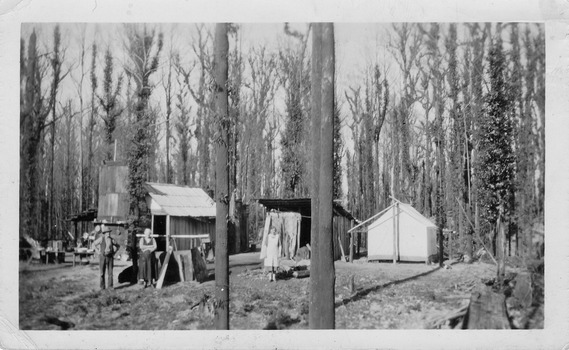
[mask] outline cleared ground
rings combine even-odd
[[[73,267],[68,263],[57,265],[36,265],[20,264],[20,302],[20,329],[111,329],[134,330],[187,329],[213,329],[214,285],[213,275],[207,283],[181,282],[167,285],[160,290],[117,282],[117,275],[131,263],[117,261],[115,268],[115,291],[99,291],[98,262],[93,259],[90,264]],[[441,269],[434,265],[402,263],[396,264],[359,261],[349,263],[337,261],[336,266],[336,329],[419,329],[432,327],[435,321],[467,304],[470,293],[495,275],[495,265],[487,263],[456,264],[450,269]],[[300,279],[290,278],[271,282],[261,269],[259,252],[234,255],[230,257],[230,329],[308,329],[309,278]],[[519,328],[543,328],[543,298],[536,297],[531,308],[511,311]],[[214,266],[209,263],[210,275]]]

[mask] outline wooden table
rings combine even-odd
[[[55,264],[63,263],[65,260],[65,252],[57,251],[40,251],[40,259],[44,259],[45,257],[45,264],[47,264],[50,262],[57,263]]]
[[[80,259],[80,263],[83,257],[86,257],[93,256],[95,252],[94,251],[78,252],[74,251],[76,252],[73,252],[73,267],[75,267],[76,258],[78,255]]]

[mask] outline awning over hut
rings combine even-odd
[[[301,213],[304,216],[311,216],[311,198],[300,198],[286,199],[272,198],[270,199],[258,199],[259,203],[270,209],[281,211],[292,211]],[[334,201],[333,204],[334,215],[346,217],[347,219],[357,221],[350,212],[343,207],[339,201]]]
[[[311,198],[295,198],[291,199],[277,198],[269,199],[258,199],[258,202],[269,210],[278,213],[284,213],[291,212],[300,213],[300,222],[298,235],[294,243],[297,248],[304,246],[310,242],[311,208]],[[343,256],[349,254],[352,250],[348,250],[352,245],[348,231],[357,222],[351,213],[344,208],[339,201],[333,201],[333,233],[334,255],[335,259],[339,259]],[[267,213],[266,221],[271,219],[271,213]],[[288,255],[294,256],[293,251]]]

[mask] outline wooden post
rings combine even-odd
[[[393,264],[396,264],[397,244],[397,220],[396,215],[397,217],[397,210],[396,203],[395,200],[393,206],[392,204],[393,216],[393,254],[392,261],[393,259]]]
[[[167,250],[170,243],[170,215],[166,215],[166,248]]]
[[[116,161],[117,153],[117,139],[115,139],[114,142],[114,150],[113,161]]]
[[[400,258],[400,214],[399,216],[400,211],[399,206],[399,202],[397,202],[396,205],[396,222],[397,226],[396,235],[396,243],[397,251],[396,249],[397,259],[399,262]]]
[[[448,238],[449,244],[448,242],[449,254],[449,261],[450,259],[451,261],[453,252],[452,247],[452,235],[453,231],[452,230],[448,230]]]
[[[296,241],[297,245],[296,250],[297,252],[300,248],[300,236],[301,222],[302,218],[300,218],[297,222],[297,234]]]
[[[359,258],[360,254],[361,238],[362,233],[359,230],[357,233],[357,247],[356,254]]]
[[[350,232],[350,262],[354,262],[354,233],[352,232]]]
[[[75,235],[74,240],[75,247],[77,247],[78,234],[77,225],[77,221],[75,221],[74,224],[74,231]],[[82,233],[81,234],[82,236]]]
[[[137,230],[132,223],[130,227],[133,231],[127,231],[131,236],[131,254],[133,273],[133,277],[131,281],[132,283],[136,283],[138,279],[138,261],[137,240],[137,235],[136,237]]]

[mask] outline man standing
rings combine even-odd
[[[97,251],[99,255],[100,284],[101,289],[105,289],[105,271],[108,270],[108,282],[107,284],[109,289],[113,289],[113,277],[114,255],[120,246],[110,235],[111,229],[107,227],[103,226],[102,229],[102,236],[97,239],[94,243],[94,246]]]

